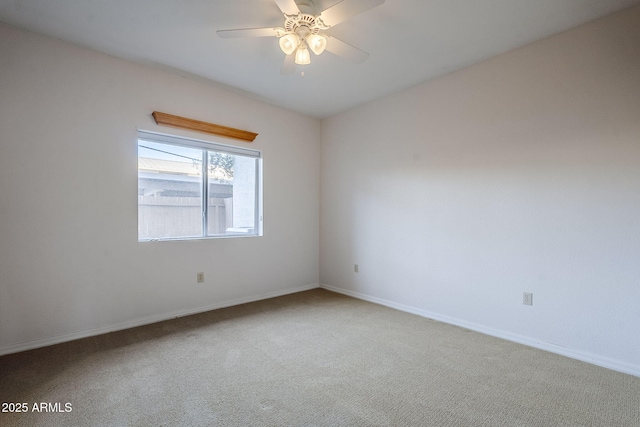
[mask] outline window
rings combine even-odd
[[[139,131],[138,136],[138,241],[261,235],[262,222],[261,211],[261,153],[255,150],[147,132]]]

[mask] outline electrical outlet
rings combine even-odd
[[[533,304],[533,294],[531,293],[524,292],[523,295],[523,304],[526,305],[532,306]]]
[[[197,283],[203,283],[204,281],[204,273],[202,272],[198,272],[197,275]]]
[[[358,264],[354,264],[354,272],[357,273],[359,272],[359,268]]]

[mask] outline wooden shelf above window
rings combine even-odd
[[[236,139],[248,142],[252,142],[256,138],[257,134],[252,132],[201,121],[178,116],[160,112],[154,111],[152,115],[157,124],[196,131],[224,137]]]

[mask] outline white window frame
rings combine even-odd
[[[209,175],[207,171],[208,162],[203,162],[202,179],[202,224],[200,236],[187,236],[148,238],[138,238],[138,242],[144,242],[180,240],[218,239],[244,237],[259,237],[263,235],[263,217],[262,208],[263,204],[262,183],[262,152],[258,150],[185,137],[154,132],[142,130],[138,130],[137,148],[141,141],[145,141],[216,152],[247,157],[256,159],[254,226],[253,233],[240,232],[215,235],[208,235],[208,205]]]

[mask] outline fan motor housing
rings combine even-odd
[[[298,34],[304,37],[304,36],[311,34],[317,34],[322,30],[329,28],[328,26],[324,24],[319,16],[301,13],[296,15],[286,15],[284,26],[285,31],[288,33],[295,33],[297,34],[300,32],[307,34]]]

